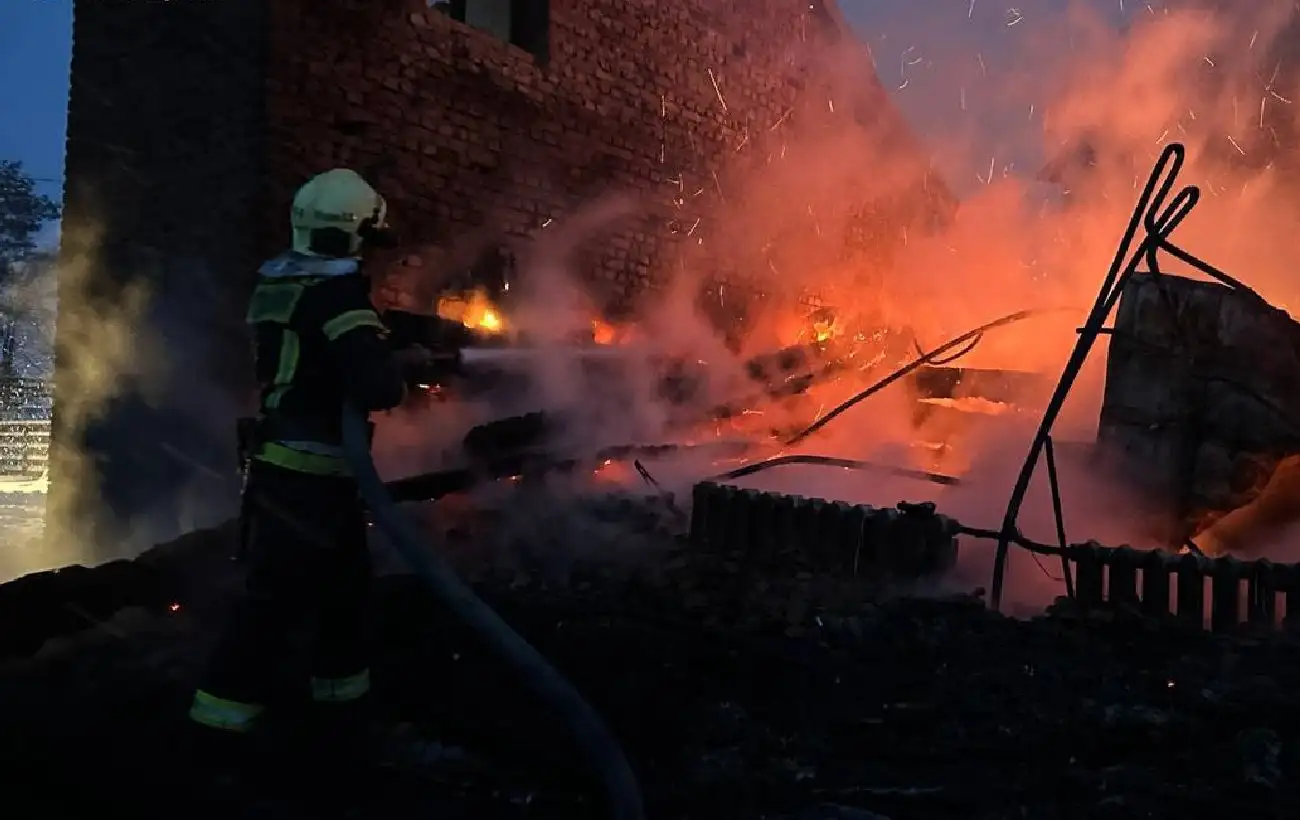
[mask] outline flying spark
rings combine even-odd
[[[719,84],[713,71],[710,67],[707,72],[715,91],[716,96],[722,107],[724,113],[729,113],[729,109],[720,89]]]

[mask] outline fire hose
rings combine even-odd
[[[344,452],[375,523],[438,600],[475,634],[546,704],[562,717],[591,767],[603,783],[611,815],[614,820],[645,820],[644,806],[637,779],[617,739],[582,695],[538,652],[458,578],[453,569],[429,546],[427,537],[395,503],[379,475],[370,453],[366,415],[349,406],[344,409],[342,422]]]

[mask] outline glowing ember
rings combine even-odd
[[[592,471],[592,477],[601,481],[620,483],[630,480],[633,475],[631,469],[626,463],[615,461],[607,458]]]
[[[820,343],[825,342],[840,334],[841,329],[833,318],[828,321],[813,322],[812,333],[815,342]]]
[[[810,313],[803,309],[788,312],[778,320],[778,326],[787,330],[779,335],[788,344],[810,343],[820,345],[845,334],[845,325],[831,309],[823,307],[815,310]]]
[[[835,311],[827,307],[821,307],[813,312],[808,318],[811,326],[811,335],[815,343],[822,344],[844,333],[844,327]]]
[[[1011,405],[974,396],[959,398],[922,397],[916,400],[922,404],[943,407],[970,413],[994,416],[1000,415],[1015,410]]]
[[[592,338],[595,343],[603,345],[612,344],[617,340],[617,331],[613,326],[597,318],[591,319],[592,333]]]

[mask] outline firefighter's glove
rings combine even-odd
[[[412,345],[393,352],[404,380],[409,387],[433,381],[436,359],[432,351],[421,345]]]

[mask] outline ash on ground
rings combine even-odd
[[[663,505],[604,498],[593,505],[623,504],[607,529],[601,512],[565,510],[550,497],[550,514],[515,495],[516,508],[484,505],[448,547],[484,597],[588,696],[621,738],[640,775],[651,818],[926,819],[1227,817],[1300,817],[1300,645],[1285,633],[1216,637],[1115,611],[1079,615],[1066,606],[1033,621],[999,617],[973,596],[913,600],[797,565],[755,567],[738,554],[703,555],[676,537]],[[218,817],[333,817],[596,818],[604,815],[565,730],[407,575],[379,579],[375,680],[377,705],[412,741],[458,745],[476,755],[475,766],[408,754],[312,789],[226,783],[214,791],[207,771],[185,763],[175,744],[195,675],[237,576],[229,559],[234,527],[192,534],[133,561],[27,579],[0,587],[6,661],[0,680],[0,786],[10,805],[31,804],[45,816]],[[532,523],[484,537],[482,527],[496,515]],[[635,527],[626,521],[629,503],[645,518]],[[536,558],[559,544],[563,561]]]
[[[572,479],[509,479],[415,509],[429,533],[443,543],[445,554],[462,574],[474,581],[510,576],[518,581],[564,586],[575,576],[595,571],[605,575],[652,572],[666,557],[679,537],[685,534],[690,520],[673,495],[661,492],[630,492],[606,488],[596,489]],[[381,536],[375,544],[384,568],[400,571],[401,559],[385,548]]]

